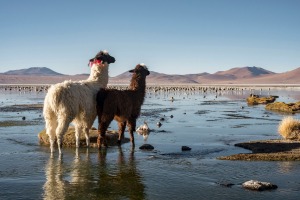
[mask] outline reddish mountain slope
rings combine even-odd
[[[241,68],[233,68],[226,71],[220,71],[213,74],[205,73],[194,74],[178,75],[170,75],[151,71],[153,72],[147,77],[147,84],[244,84],[300,84],[300,67],[294,70],[282,73],[276,73],[266,70],[262,68],[254,67],[243,67]],[[84,74],[71,76],[65,75],[54,75],[48,74],[49,70],[42,70],[45,74],[41,74],[37,75],[35,71],[40,71],[35,69],[33,74],[23,75],[9,75],[5,73],[0,74],[0,84],[52,84],[64,81],[65,80],[82,80],[87,79],[88,75]],[[131,74],[129,72],[125,72],[115,77],[110,77],[109,84],[129,84],[131,78]]]

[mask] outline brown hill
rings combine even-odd
[[[147,84],[300,84],[300,67],[294,70],[282,73],[276,73],[266,70],[262,68],[252,67],[243,67],[241,68],[233,68],[229,70],[225,71],[220,71],[213,74],[205,73],[194,74],[178,75],[172,75],[155,72],[151,71],[151,74],[147,78]],[[71,76],[67,75],[53,75],[55,76],[47,75],[42,76],[32,75],[14,75],[0,74],[0,84],[52,84],[64,81],[65,80],[82,80],[87,79],[88,75],[84,74]],[[109,84],[124,84],[128,85],[131,79],[131,75],[128,71],[115,77],[110,77]]]
[[[251,79],[244,79],[243,82],[248,83],[252,83],[271,84],[300,84],[300,66],[299,68],[286,72],[282,73],[272,74],[264,75],[266,76],[255,77]]]
[[[229,78],[237,79],[240,78],[251,78],[263,75],[272,74],[276,74],[273,72],[269,71],[262,68],[256,67],[250,67],[246,66],[248,67],[237,68],[233,68],[229,70],[225,71],[220,71],[215,73],[215,75],[229,76],[227,77]]]
[[[197,81],[190,77],[196,77],[198,76],[194,74],[192,75],[170,75],[151,71],[149,76],[147,78],[147,83],[196,83],[194,84],[198,83]],[[129,84],[130,80],[132,76],[131,73],[127,72],[125,72],[115,77],[111,77],[109,81],[109,83],[125,84]]]
[[[65,75],[56,72],[46,67],[31,67],[26,69],[12,70],[8,71],[2,74],[9,75],[32,75],[49,76],[56,76],[56,75],[60,76],[61,75]]]

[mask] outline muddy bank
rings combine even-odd
[[[259,95],[255,95],[251,94],[246,100],[247,100],[248,105],[252,105],[265,104],[273,103],[276,99],[277,98],[279,97],[277,96],[261,97]]]
[[[265,109],[273,111],[285,112],[290,113],[299,113],[300,111],[300,102],[292,103],[276,102],[274,103],[273,103],[266,105]]]
[[[32,111],[42,111],[43,107],[43,104],[20,104],[18,105],[13,105],[0,107],[0,112],[15,112]]]
[[[277,140],[273,139],[275,140],[270,140],[252,141],[243,143],[239,143],[235,144],[235,146],[244,148],[252,151],[252,153],[246,153],[238,154],[227,156],[222,156],[217,158],[217,159],[224,160],[235,160],[258,161],[300,161],[300,141],[281,140]]]
[[[42,123],[41,121],[26,121],[21,119],[19,120],[12,120],[0,121],[0,127],[6,127],[21,126],[27,126],[38,125]]]

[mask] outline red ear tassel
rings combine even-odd
[[[91,66],[92,68],[93,64],[101,64],[103,62],[100,60],[93,60],[95,61],[90,61],[89,64],[90,68]]]

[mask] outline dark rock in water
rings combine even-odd
[[[173,118],[175,116],[171,115],[170,118]]]
[[[251,181],[247,181],[242,184],[243,187],[247,189],[261,191],[266,190],[277,189],[278,187],[279,186],[266,182],[262,182],[255,180],[249,180]]]
[[[22,117],[22,120],[25,120],[26,118],[27,117]]]
[[[157,126],[160,127],[163,125],[159,122],[157,122]]]
[[[164,118],[160,118],[160,121],[164,121],[165,119]]]
[[[152,145],[148,144],[144,144],[140,147],[139,148],[139,149],[144,150],[153,150],[154,148]]]
[[[235,184],[228,182],[217,182],[217,184],[218,184],[225,187],[230,187],[234,185],[235,185]]]
[[[181,150],[182,148],[182,151],[190,151],[192,149],[190,147],[186,146],[182,146]]]

